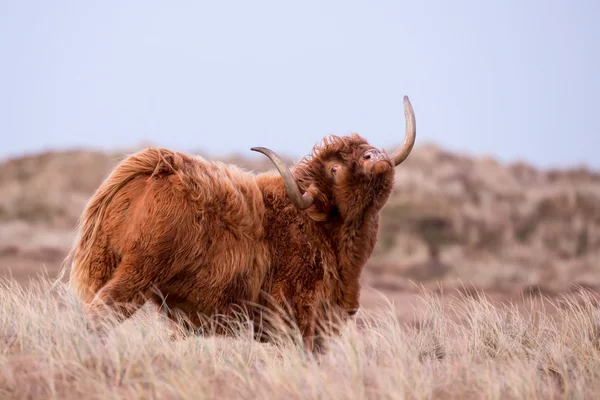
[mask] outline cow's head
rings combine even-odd
[[[306,157],[291,170],[287,167],[276,153],[264,147],[255,147],[251,150],[265,154],[274,164],[282,176],[289,197],[298,209],[306,210],[313,219],[323,221],[336,214],[345,219],[356,215],[369,207],[381,208],[387,200],[391,192],[394,181],[394,168],[404,161],[412,150],[416,136],[416,129],[414,113],[409,98],[404,96],[404,108],[406,120],[406,131],[403,145],[390,155],[368,144],[367,140],[356,134],[342,137],[333,135],[323,139],[322,143],[314,147],[311,155]]]

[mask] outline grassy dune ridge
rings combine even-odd
[[[600,172],[586,168],[540,169],[524,163],[501,163],[491,158],[454,153],[433,145],[417,145],[407,160],[396,171],[396,183],[391,197],[382,211],[379,237],[376,248],[363,273],[363,282],[386,292],[405,292],[407,279],[455,289],[460,281],[472,283],[480,289],[502,291],[508,294],[529,289],[558,294],[574,283],[600,291],[598,264],[600,257]],[[73,241],[77,221],[90,197],[109,173],[130,152],[72,151],[45,152],[0,161],[0,277],[9,270],[15,279],[25,281],[44,264],[53,277]],[[258,172],[274,168],[269,159],[245,153],[224,157],[204,157],[231,163]],[[295,160],[285,158],[291,166]]]
[[[359,311],[356,320],[348,324],[340,337],[327,339],[328,352],[317,356],[307,355],[293,337],[283,337],[275,344],[262,344],[252,340],[249,331],[242,329],[232,338],[194,336],[177,339],[171,338],[172,328],[154,308],[149,306],[124,323],[112,326],[103,338],[88,328],[82,304],[67,285],[60,283],[50,290],[51,280],[38,276],[26,287],[8,279],[0,282],[0,398],[103,398],[155,398],[192,399],[213,398],[271,399],[382,398],[386,399],[457,398],[597,398],[600,394],[600,316],[597,298],[585,290],[576,291],[562,297],[546,301],[539,297],[531,298],[525,312],[507,304],[495,305],[480,292],[466,294],[436,294],[423,290],[419,297],[425,306],[418,322],[401,323],[396,317],[393,304],[367,311]]]

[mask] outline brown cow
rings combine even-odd
[[[406,135],[402,147],[390,155],[371,146],[359,135],[328,137],[291,170],[268,148],[252,148],[268,157],[279,170],[256,175],[233,166],[161,148],[151,148],[129,156],[116,167],[94,194],[81,217],[78,238],[66,261],[71,267],[70,282],[91,309],[107,304],[125,319],[149,299],[166,303],[169,309],[182,311],[191,323],[199,326],[203,316],[229,312],[243,304],[255,304],[291,311],[307,347],[312,349],[324,311],[338,309],[343,320],[352,316],[359,307],[359,276],[376,243],[380,211],[390,196],[394,181],[394,168],[407,158],[414,145],[416,132],[412,106],[405,95]]]

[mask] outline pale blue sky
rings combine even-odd
[[[416,112],[418,143],[435,142],[451,150],[494,155],[505,161],[523,159],[541,166],[588,165],[600,168],[600,1],[516,1],[284,1],[48,1],[0,0],[0,158],[52,148],[95,147],[134,147],[143,140],[181,150],[201,150],[218,155],[232,151],[259,157],[248,149],[253,146],[266,146],[299,158],[326,134],[362,133],[374,145],[388,147],[403,140],[402,96],[408,94]]]

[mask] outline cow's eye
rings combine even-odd
[[[334,175],[337,173],[338,167],[335,166],[331,168],[331,173]]]

